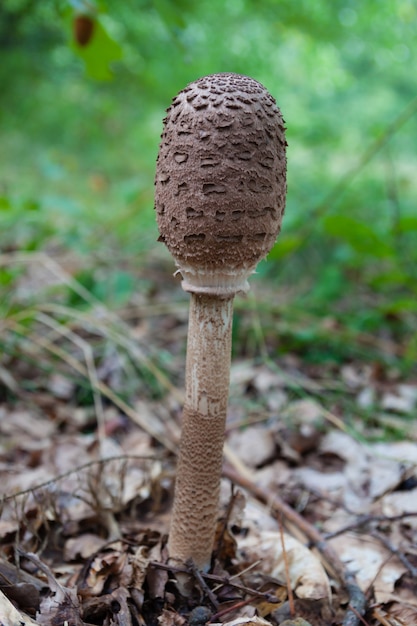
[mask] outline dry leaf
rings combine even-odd
[[[378,456],[394,460],[402,464],[407,464],[411,466],[417,466],[417,443],[409,441],[400,441],[398,442],[378,443],[371,445],[371,450]]]
[[[27,435],[34,441],[44,441],[51,437],[55,430],[55,424],[50,420],[37,414],[24,410],[16,410],[8,412],[7,419],[2,419],[1,426],[1,432],[6,435],[17,438],[19,445],[23,445],[21,439],[25,440],[25,435]]]
[[[376,393],[374,388],[370,387],[366,387],[356,396],[356,401],[359,406],[364,409],[368,409],[374,405],[376,400]]]
[[[50,376],[48,384],[48,388],[51,393],[57,398],[65,400],[69,400],[73,396],[75,388],[75,385],[71,379],[59,373],[55,373]]]
[[[155,599],[164,597],[165,589],[167,582],[169,578],[168,572],[161,569],[153,568],[149,568],[146,577],[149,589],[149,594],[151,598]]]
[[[417,529],[417,488],[407,491],[400,491],[391,493],[384,496],[381,501],[383,514],[388,516],[405,515],[407,513],[413,513],[413,516],[407,517],[404,518],[404,522],[409,526],[415,530]]]
[[[229,622],[222,623],[222,626],[271,626],[271,623],[264,619],[255,615],[254,617],[246,618],[244,617],[235,619]],[[214,624],[211,626],[219,626],[218,624]]]
[[[288,485],[291,477],[291,471],[287,463],[281,460],[277,460],[256,471],[254,478],[255,482],[261,487],[273,492],[285,485]]]
[[[97,535],[90,533],[86,533],[77,537],[68,539],[65,544],[64,553],[64,557],[65,561],[74,561],[78,558],[86,559],[95,553],[105,545],[106,541]]]
[[[303,399],[301,400],[296,400],[290,403],[285,413],[288,419],[290,419],[292,423],[299,425],[306,424],[313,424],[321,422],[323,415],[323,410],[321,406],[317,401],[309,399]]]
[[[3,593],[4,592],[0,591],[0,620],[1,626],[36,626],[37,622],[34,621],[29,617],[19,612]]]
[[[387,459],[372,457],[369,463],[369,495],[373,500],[396,488],[402,481],[404,473],[404,467],[398,462]]]
[[[165,609],[162,609],[162,614],[157,618],[160,626],[185,626],[186,622],[185,618],[180,615],[176,612]]]
[[[265,428],[253,427],[249,427],[241,431],[232,432],[228,439],[229,444],[239,458],[247,465],[252,468],[262,465],[273,456],[275,449],[275,444],[273,436],[271,432]]]
[[[396,583],[407,569],[384,547],[374,538],[367,536],[362,537],[346,533],[329,541],[330,545],[335,549],[342,561],[346,564],[347,570],[354,573],[359,586],[365,593],[373,585],[375,600],[381,603],[388,601],[391,597]]]
[[[417,608],[407,605],[402,602],[395,602],[390,608],[388,612],[388,616],[396,620],[399,625],[404,626],[411,626],[417,623]]]
[[[322,493],[337,492],[341,494],[344,493],[347,497],[348,487],[347,478],[342,471],[325,473],[309,467],[300,467],[295,470],[293,474],[306,489],[314,493],[320,492]]]
[[[383,409],[403,414],[411,414],[416,406],[417,400],[417,386],[402,384],[396,387],[395,393],[389,392],[384,394],[382,398],[381,405]]]
[[[272,371],[266,366],[260,366],[257,371],[251,383],[254,389],[255,389],[262,395],[264,395],[271,390],[280,387],[285,386],[285,380],[283,376],[278,374]]]
[[[9,536],[13,536],[17,531],[19,527],[17,521],[2,520],[0,518],[0,539],[3,539],[9,535]]]
[[[331,595],[330,585],[325,571],[319,559],[307,548],[300,542],[288,534],[284,533],[285,558],[282,544],[281,534],[276,531],[262,531],[257,534],[251,532],[244,538],[240,538],[238,544],[246,560],[253,562],[260,561],[258,568],[265,574],[283,583],[286,579],[285,559],[288,564],[291,586],[299,598],[321,599],[323,598],[330,599]]]
[[[99,595],[102,591],[110,575],[115,574],[120,570],[119,556],[117,552],[111,552],[111,553],[99,555],[92,561],[86,579],[85,584],[89,589],[91,595]]]
[[[251,604],[256,610],[257,616],[264,617],[271,614],[284,604],[288,598],[288,591],[286,587],[281,585],[270,583],[268,586],[268,593],[273,595],[280,602],[272,602],[265,598],[254,598]],[[261,588],[266,592],[265,586]]]
[[[112,600],[111,605],[113,614],[113,618],[112,623],[116,626],[132,626],[132,621],[130,612],[128,604],[129,592],[128,590],[120,586],[111,593]]]
[[[340,431],[331,431],[321,440],[320,449],[322,453],[333,454],[344,460],[346,463],[355,462],[362,462],[363,465],[366,460],[366,453],[365,446],[357,441],[348,434]]]
[[[341,367],[340,374],[342,379],[349,388],[353,389],[357,389],[369,384],[371,377],[372,372],[372,368],[368,365],[363,365],[357,366],[349,364]]]

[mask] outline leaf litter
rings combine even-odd
[[[417,623],[417,433],[415,426],[417,382],[358,360],[338,366],[307,365],[297,353],[259,359],[237,354],[232,371],[221,507],[212,573],[197,575],[192,600],[181,598],[174,583],[176,569],[168,565],[166,549],[182,403],[182,376],[187,317],[185,304],[169,306],[170,293],[158,283],[148,296],[116,313],[96,302],[57,261],[40,256],[42,282],[48,270],[54,276],[54,305],[38,299],[33,279],[20,289],[31,324],[22,324],[25,314],[11,315],[1,323],[6,349],[1,358],[0,469],[3,491],[0,522],[0,614],[3,625],[40,624],[200,625],[207,623],[297,626],[344,625],[394,626]],[[64,306],[68,285],[88,300],[89,310],[72,310]],[[393,442],[379,436],[394,425],[398,436]]]

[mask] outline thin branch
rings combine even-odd
[[[365,596],[359,589],[356,585],[353,587],[348,584],[348,590],[350,599],[347,612],[346,612],[343,623],[343,626],[357,626],[358,622],[360,622],[366,626],[370,626],[368,622],[362,617],[366,609],[365,600]]]
[[[245,572],[241,572],[234,576],[222,576],[203,572],[199,572],[203,579],[212,582],[217,583],[217,588],[225,586],[231,587],[244,594],[247,594],[267,601],[272,604],[282,602],[279,598],[268,592],[265,592],[250,588],[239,583],[233,582],[234,578],[238,578]],[[187,567],[169,565],[155,561],[149,562],[149,566],[158,569],[160,569],[174,573],[190,573],[190,569]]]
[[[417,579],[417,568],[413,566],[407,557],[386,538],[383,534],[373,530],[370,534],[379,541],[391,554],[395,555],[408,570],[413,577]]]
[[[401,514],[391,516],[381,515],[359,515],[358,519],[351,523],[335,531],[323,534],[324,540],[329,540],[348,532],[357,530],[363,527],[367,527],[377,522],[391,523],[403,520],[409,517],[417,517],[417,512],[405,512]]]
[[[199,571],[199,570],[196,566],[192,560],[191,562],[187,564],[193,575],[199,584],[202,591],[206,594],[215,610],[217,611],[219,607],[219,604],[215,595],[209,587],[204,579],[203,573]]]

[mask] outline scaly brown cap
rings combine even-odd
[[[280,230],[285,205],[286,183],[286,147],[284,122],[274,99],[260,83],[246,76],[225,73],[207,76],[190,84],[175,97],[164,121],[164,128],[157,161],[155,205],[161,240],[165,243],[176,261],[183,278],[183,288],[188,291],[226,296],[248,289],[247,278],[254,270],[258,262],[268,254]]]

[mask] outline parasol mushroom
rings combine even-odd
[[[261,84],[247,76],[225,73],[204,77],[190,84],[176,96],[167,112],[157,161],[155,205],[160,236],[176,261],[184,290],[191,293],[186,364],[186,388],[172,518],[168,544],[169,555],[174,562],[183,564],[191,558],[199,569],[209,570],[217,520],[225,424],[229,388],[233,299],[235,294],[249,290],[248,277],[273,246],[280,229],[285,204],[286,168],[284,122],[273,98]]]

